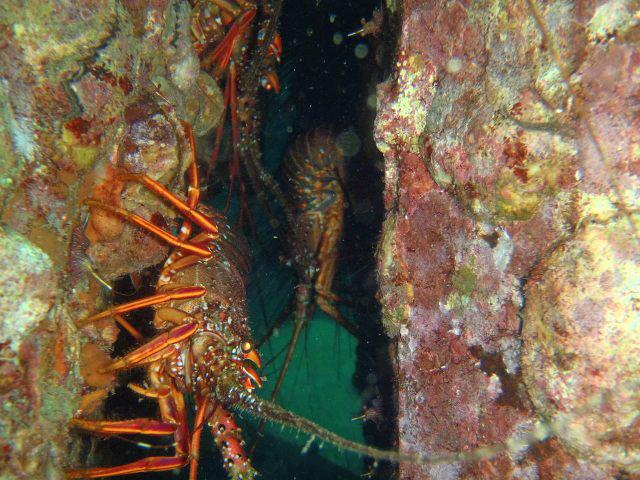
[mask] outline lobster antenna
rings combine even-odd
[[[504,452],[521,453],[534,443],[546,440],[560,432],[567,431],[574,423],[585,415],[601,410],[604,405],[616,400],[611,396],[624,396],[628,392],[636,392],[640,384],[638,378],[621,383],[610,389],[603,389],[593,394],[579,407],[570,412],[559,413],[549,420],[543,419],[536,421],[530,430],[516,433],[505,441],[467,451],[448,454],[433,454],[402,452],[379,449],[349,440],[334,433],[308,419],[295,414],[271,402],[252,395],[240,395],[234,408],[260,418],[299,430],[341,449],[359,454],[378,460],[426,465],[458,462],[467,463],[492,458]],[[635,421],[640,414],[636,414],[630,422]]]
[[[270,16],[266,21],[266,28],[263,43],[257,47],[255,52],[252,58],[248,73],[246,77],[246,81],[242,82],[247,92],[252,92],[258,89],[260,78],[260,69],[266,56],[272,42],[275,36],[278,22],[281,13],[284,0],[275,0],[272,5],[272,12]]]
[[[315,438],[338,448],[378,460],[426,465],[459,462],[467,463],[484,459],[492,458],[501,453],[508,451],[516,452],[525,449],[534,442],[545,440],[553,434],[552,429],[545,423],[541,421],[537,422],[531,431],[513,437],[504,442],[482,447],[468,451],[448,454],[433,454],[402,452],[380,449],[349,440],[325,428],[306,418],[297,415],[269,401],[253,396],[231,407],[250,414],[256,417],[296,429],[308,434],[312,437],[305,447],[308,448]]]

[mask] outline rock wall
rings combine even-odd
[[[512,442],[474,462],[451,462],[428,466],[401,465],[400,478],[409,480],[490,478],[565,479],[637,478],[640,471],[640,377],[640,321],[637,310],[639,237],[638,197],[640,154],[640,25],[638,1],[550,1],[478,2],[405,0],[386,4],[402,21],[393,76],[379,87],[375,139],[385,158],[385,200],[387,213],[379,254],[379,271],[385,328],[396,344],[400,449],[437,454],[472,451],[479,447]]]
[[[155,212],[152,221],[172,225],[175,215],[159,200],[136,186],[118,181],[118,171],[143,172],[178,189],[188,162],[189,145],[179,119],[188,120],[201,135],[215,126],[222,111],[222,96],[214,79],[200,72],[199,61],[191,46],[188,2],[121,0],[55,0],[18,2],[11,0],[0,5],[0,267],[0,470],[2,478],[65,478],[61,469],[75,462],[73,435],[66,429],[69,418],[81,407],[81,395],[86,393],[83,409],[95,408],[85,399],[101,397],[112,378],[96,374],[95,366],[109,350],[117,331],[112,319],[79,331],[74,321],[103,307],[103,288],[92,272],[99,272],[105,281],[155,264],[165,258],[167,247],[117,218],[95,209],[89,217],[84,202],[89,198],[110,201],[144,216]]]

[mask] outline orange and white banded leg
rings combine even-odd
[[[185,202],[176,196],[163,185],[144,174],[123,174],[118,176],[118,180],[129,181],[134,181],[144,185],[157,194],[168,201],[171,205],[175,207],[180,213],[203,229],[212,233],[217,233],[219,228],[205,215],[189,205],[189,203]]]
[[[196,399],[196,417],[194,422],[194,426],[191,438],[191,447],[189,473],[189,480],[197,480],[198,469],[202,430],[213,413],[211,401],[208,397],[204,396]]]
[[[174,328],[158,335],[145,344],[126,355],[118,359],[103,369],[104,372],[107,372],[130,368],[156,359],[156,353],[162,357],[163,350],[170,346],[183,341],[194,335],[201,326],[196,323],[188,323]]]
[[[185,250],[202,257],[207,258],[211,256],[211,252],[207,248],[184,241],[160,228],[147,220],[122,208],[113,206],[90,200],[86,202],[90,207],[97,208],[108,211],[121,216],[133,223],[155,235],[175,247]],[[217,227],[215,226],[217,234]]]
[[[200,177],[197,165],[197,161],[195,140],[192,127],[189,123],[182,121],[181,123],[187,134],[189,140],[190,150],[190,163],[188,169],[188,186],[187,205],[192,211],[196,210],[199,203],[201,193],[200,186]],[[192,222],[188,219],[183,222],[183,223],[178,236],[179,240],[186,241],[190,236],[192,228]]]
[[[241,431],[230,412],[218,404],[209,423],[211,427],[215,442],[221,452],[223,459],[223,465],[229,474],[229,478],[236,480],[253,480],[257,475],[257,471],[253,468],[249,459],[244,449],[244,442],[241,435]]]
[[[66,472],[67,479],[100,478],[147,472],[154,472],[172,470],[186,466],[189,462],[190,453],[188,437],[183,434],[187,424],[187,417],[184,402],[179,402],[172,401],[174,415],[169,418],[165,418],[161,421],[145,418],[140,418],[122,421],[91,421],[80,419],[72,420],[71,425],[77,428],[99,434],[106,435],[139,434],[156,436],[173,435],[175,440],[175,456],[160,456],[146,457],[136,461],[113,467],[98,467],[70,470]]]
[[[77,322],[77,326],[83,326],[95,321],[120,314],[129,312],[175,300],[184,300],[201,297],[206,294],[206,288],[198,286],[190,286],[169,290],[136,300],[115,306],[111,308],[90,316]]]

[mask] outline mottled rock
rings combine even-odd
[[[89,336],[104,356],[118,332],[111,319],[78,331],[73,322],[104,306],[102,287],[94,274],[109,278],[137,271],[164,260],[169,247],[119,219],[93,211],[88,222],[86,200],[92,198],[128,208],[168,229],[177,223],[177,215],[163,200],[136,185],[126,185],[116,177],[124,171],[145,173],[179,191],[183,186],[183,175],[189,163],[189,143],[180,121],[204,118],[201,132],[212,128],[219,119],[223,101],[211,93],[204,116],[193,98],[200,72],[189,34],[190,11],[188,1],[178,7],[166,0],[11,1],[0,3],[0,229],[0,262],[2,266],[0,301],[0,469],[2,478],[64,478],[63,470],[77,461],[74,439],[66,425],[81,403],[81,394],[109,384],[109,379],[81,378],[88,370],[79,361]]]
[[[4,272],[0,280],[0,344],[7,345],[14,352],[19,351],[21,343],[24,337],[28,337],[37,327],[46,322],[47,315],[53,304],[56,294],[56,277],[51,259],[43,251],[33,244],[25,237],[11,230],[0,229],[0,271]]]
[[[546,274],[532,279],[526,289],[527,303],[524,312],[524,331],[523,373],[530,397],[538,413],[552,425],[558,438],[572,451],[582,458],[598,463],[612,464],[640,473],[640,445],[637,440],[640,429],[640,358],[638,298],[640,279],[638,272],[639,247],[627,218],[619,218],[605,224],[587,223],[571,241],[555,250],[539,268]]]
[[[620,1],[600,2],[432,2],[405,0],[398,12],[401,27],[393,76],[379,87],[375,139],[385,158],[385,202],[388,213],[380,254],[381,295],[387,332],[396,337],[400,448],[436,453],[470,450],[524,435],[536,425],[558,435],[526,450],[493,454],[474,464],[446,464],[430,467],[401,465],[401,479],[540,478],[610,478],[635,472],[638,424],[625,400],[637,407],[637,397],[622,387],[613,405],[611,424],[586,417],[585,424],[599,430],[577,441],[576,427],[562,431],[562,415],[577,416],[583,407],[596,416],[589,399],[599,394],[616,396],[613,382],[621,376],[637,387],[637,364],[589,370],[588,365],[619,354],[633,357],[640,332],[626,316],[632,301],[633,280],[600,293],[590,314],[587,305],[601,278],[592,276],[596,270],[614,277],[621,274],[622,262],[581,264],[579,251],[595,257],[596,248],[608,248],[637,269],[638,230],[629,217],[638,205],[639,60],[637,2]],[[588,326],[596,309],[609,319],[600,326],[609,332],[623,330],[631,343],[624,345]],[[575,354],[572,381],[555,378],[559,359]],[[553,330],[554,336],[534,334],[574,322],[566,335]],[[615,236],[613,229],[630,245],[609,245]],[[524,363],[520,346],[524,340],[526,352]]]

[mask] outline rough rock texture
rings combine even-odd
[[[18,2],[11,0],[0,5],[0,267],[0,470],[2,478],[63,478],[62,469],[75,461],[67,453],[73,437],[67,430],[67,422],[80,405],[81,394],[109,383],[109,378],[101,378],[89,366],[103,360],[116,332],[112,320],[78,331],[73,321],[102,307],[101,285],[90,271],[98,272],[106,280],[152,265],[163,259],[168,248],[120,219],[93,208],[88,219],[84,201],[90,198],[118,204],[158,223],[171,225],[176,215],[158,199],[136,185],[125,184],[116,177],[120,171],[143,172],[179,190],[188,161],[189,148],[180,120],[190,121],[200,135],[215,126],[222,110],[221,94],[214,80],[200,72],[198,60],[191,46],[188,4],[159,0],[144,2],[133,0],[89,0],[78,2],[55,0]]]
[[[400,448],[435,453],[461,452],[522,437],[529,449],[512,447],[474,463],[448,463],[431,466],[401,465],[401,479],[460,479],[483,478],[572,479],[637,478],[640,473],[640,317],[637,309],[639,238],[638,196],[640,149],[640,18],[638,1],[550,1],[479,2],[406,0],[398,6],[401,24],[394,75],[379,87],[375,140],[385,156],[387,218],[380,247],[379,270],[386,331],[397,340]]]

